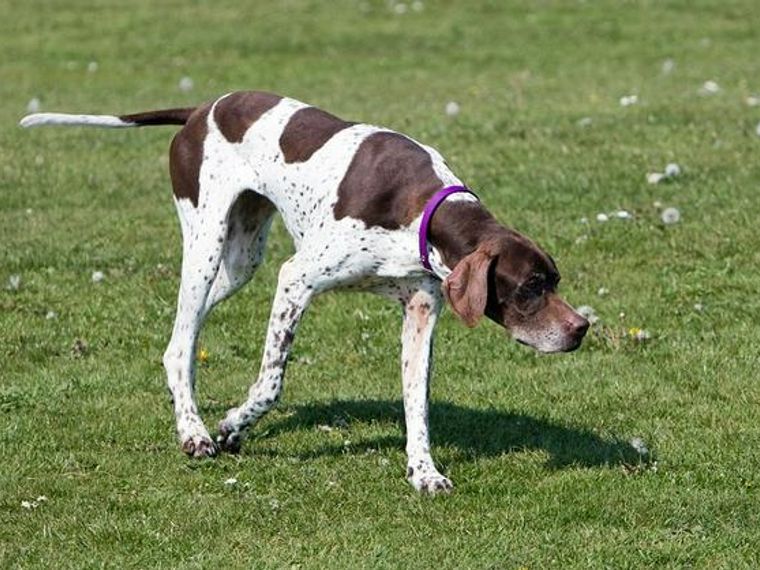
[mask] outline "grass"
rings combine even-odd
[[[386,1],[186,2],[68,0],[65,4],[33,0],[0,5],[0,197],[0,284],[20,275],[19,289],[0,289],[0,568],[520,568],[750,568],[760,566],[760,424],[757,194],[760,108],[747,106],[744,98],[760,91],[758,8],[753,1],[579,2],[425,1],[423,10],[396,15]],[[558,261],[569,301],[594,306],[601,319],[579,353],[543,358],[509,341],[490,322],[468,331],[446,312],[438,331],[432,410],[434,458],[457,487],[451,497],[418,497],[404,480],[403,425],[398,357],[398,308],[366,294],[327,294],[316,301],[299,330],[282,405],[257,427],[239,456],[192,462],[179,453],[160,360],[171,330],[180,260],[179,232],[169,191],[166,156],[172,127],[113,132],[77,129],[22,131],[14,126],[33,96],[48,110],[118,113],[194,104],[238,88],[263,88],[307,100],[350,119],[388,125],[435,146],[500,218],[540,241]],[[200,342],[210,355],[199,371],[199,402],[209,427],[243,398],[256,370],[277,269],[293,247],[277,221],[265,262],[250,286],[211,315]],[[644,175],[672,161],[680,163],[684,173],[670,183],[648,186]],[[680,208],[682,222],[663,226],[653,202]],[[594,216],[623,208],[635,213],[635,220],[597,223]],[[637,343],[627,333],[632,326],[650,330],[651,340]],[[697,93],[710,78],[722,87],[713,97]],[[641,437],[651,452],[639,457],[628,442]],[[623,109],[618,98],[636,92],[640,103]],[[450,99],[462,105],[456,119],[443,114]],[[191,93],[177,89],[183,75],[195,80]],[[48,499],[32,510],[20,505],[41,495]],[[667,57],[677,64],[671,74],[661,72]],[[90,281],[96,269],[106,274],[101,284]]]

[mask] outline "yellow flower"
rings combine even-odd
[[[200,348],[197,353],[197,360],[202,364],[206,363],[209,357],[209,351],[204,348]]]

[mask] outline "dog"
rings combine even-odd
[[[244,432],[269,411],[280,398],[288,356],[300,318],[315,295],[338,287],[370,291],[400,302],[403,309],[401,364],[407,441],[407,479],[419,492],[432,494],[451,491],[452,482],[438,471],[431,456],[428,428],[428,391],[434,328],[445,299],[455,314],[471,328],[484,316],[504,327],[517,341],[543,352],[572,351],[579,346],[590,324],[556,293],[560,275],[552,258],[528,238],[498,222],[449,167],[438,151],[392,130],[344,120],[297,100],[264,92],[233,92],[199,107],[162,110],[120,116],[41,113],[24,117],[21,126],[74,125],[121,128],[155,125],[182,125],[170,146],[170,175],[183,238],[183,257],[176,318],[171,339],[163,358],[182,451],[193,457],[213,456],[218,450],[239,452]],[[297,252],[280,267],[259,374],[244,403],[227,412],[215,443],[201,419],[194,398],[196,341],[203,322],[210,310],[248,282],[261,262],[273,216],[279,211]]]

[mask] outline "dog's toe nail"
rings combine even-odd
[[[193,456],[195,451],[195,445],[192,439],[188,439],[183,442],[183,443],[181,447],[182,451],[186,454],[190,456]]]

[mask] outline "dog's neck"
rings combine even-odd
[[[493,216],[480,202],[470,201],[447,201],[440,206],[431,220],[429,235],[429,241],[440,253],[444,264],[452,270],[462,258],[471,253],[486,240],[492,240],[500,236],[508,236],[512,231],[498,222]]]

